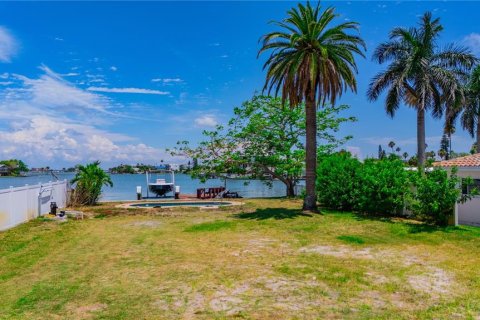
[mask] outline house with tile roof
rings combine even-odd
[[[462,178],[471,177],[474,181],[476,188],[480,191],[480,153],[467,156],[436,162],[432,166],[442,168],[449,170],[454,167],[457,167],[458,171],[457,175]],[[455,210],[455,224],[480,226],[480,197],[476,195],[473,199],[462,204],[457,204]],[[468,193],[471,188],[470,188],[461,191]]]

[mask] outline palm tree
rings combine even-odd
[[[439,157],[443,160],[448,160],[446,159],[447,157],[447,152],[443,149],[439,149],[437,153]]]
[[[72,184],[76,183],[75,194],[74,192],[76,204],[89,205],[94,205],[100,197],[102,188],[104,186],[113,186],[110,176],[100,167],[100,161],[96,161],[85,166],[81,165],[78,166],[78,171],[74,178],[71,181]]]
[[[480,65],[477,65],[470,76],[470,78],[466,87],[466,96],[464,108],[461,118],[461,123],[463,128],[469,132],[471,136],[476,138],[476,148],[477,152],[480,152],[480,84]]]
[[[406,161],[409,155],[407,152],[404,152],[403,155],[404,160]]]
[[[454,105],[462,91],[459,79],[472,67],[476,59],[467,49],[453,45],[449,45],[443,50],[438,47],[437,41],[443,28],[438,18],[432,19],[431,13],[427,12],[422,16],[418,27],[406,28],[394,28],[391,32],[388,41],[381,44],[377,47],[373,55],[374,60],[381,64],[387,62],[391,62],[386,70],[380,73],[373,78],[367,94],[371,101],[377,100],[383,91],[387,91],[385,106],[387,114],[393,118],[402,101],[417,111],[417,146],[418,166],[421,173],[425,163],[425,111],[431,111],[433,116],[438,118],[442,116],[446,105]]]
[[[388,144],[388,145],[392,150],[392,155],[394,153],[394,149],[395,145],[396,145],[394,141],[390,141]]]
[[[333,8],[328,8],[324,11],[320,11],[320,2],[313,8],[308,1],[306,5],[298,4],[298,8],[292,8],[287,13],[287,18],[279,22],[272,22],[282,30],[269,33],[261,37],[262,47],[259,51],[258,56],[271,49],[271,54],[263,66],[267,71],[264,89],[270,93],[274,89],[276,95],[282,90],[282,98],[284,102],[288,99],[291,107],[298,107],[305,100],[306,124],[306,195],[303,205],[304,210],[317,211],[315,187],[316,173],[316,138],[317,131],[316,114],[317,106],[324,105],[328,100],[332,105],[341,94],[349,89],[356,92],[357,85],[355,75],[358,72],[354,54],[364,56],[365,43],[359,36],[351,33],[351,31],[358,32],[359,24],[355,22],[347,22],[331,26],[332,21],[338,17]]]

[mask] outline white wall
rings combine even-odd
[[[480,197],[477,196],[463,204],[457,204],[455,210],[455,224],[465,225],[480,226]],[[480,168],[476,167],[459,167],[458,169],[457,176],[463,178],[470,177],[474,179],[480,179]],[[446,169],[449,170],[450,168]]]
[[[457,214],[458,224],[465,225],[480,226],[480,197],[475,197],[465,203],[457,205]]]
[[[67,180],[42,184],[6,189],[0,189],[0,230],[5,230],[27,221],[35,218],[50,211],[50,202],[56,202],[58,207],[62,208],[66,207],[67,197]]]

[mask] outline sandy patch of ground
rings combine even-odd
[[[240,314],[245,311],[254,309],[256,301],[271,301],[267,305],[274,306],[277,310],[296,311],[315,308],[320,303],[325,303],[328,299],[330,304],[338,296],[335,292],[322,283],[314,280],[308,281],[302,281],[294,280],[282,277],[269,277],[263,276],[257,278],[240,282],[233,286],[229,287],[223,285],[216,287],[197,290],[187,286],[177,286],[173,283],[168,287],[162,289],[162,298],[154,302],[154,306],[163,310],[178,313],[182,313],[185,318],[191,318],[196,314],[210,311],[223,313],[228,316],[232,316]],[[324,294],[317,294],[312,300],[312,296],[307,293],[308,289],[320,289]]]
[[[129,222],[129,226],[138,227],[148,227],[152,228],[153,227],[157,227],[161,225],[161,222],[153,220],[145,220],[143,221],[137,221],[130,223]]]
[[[436,298],[446,295],[450,294],[450,288],[455,285],[453,276],[449,273],[444,270],[437,267],[428,266],[425,273],[416,275],[412,275],[408,277],[408,282],[413,289]]]
[[[96,304],[85,305],[76,307],[72,306],[67,307],[72,313],[73,314],[73,318],[78,319],[86,319],[94,317],[95,313],[99,311],[101,311],[109,307],[105,304],[101,303],[94,303]]]
[[[433,299],[445,297],[453,294],[452,288],[456,286],[453,275],[438,267],[429,265],[428,260],[428,255],[424,257],[417,256],[407,252],[398,252],[383,250],[375,250],[369,247],[357,249],[346,246],[330,246],[324,245],[322,246],[305,247],[300,249],[300,252],[307,253],[312,253],[342,258],[375,260],[382,261],[389,263],[399,263],[405,267],[411,267],[411,274],[407,278],[407,283],[416,291],[428,295]],[[370,272],[365,275],[370,278],[373,282],[379,285],[383,285],[391,281],[398,281],[398,279],[390,278],[386,276],[372,272]]]
[[[301,247],[300,252],[307,253],[313,253],[337,257],[347,257],[363,259],[374,259],[376,254],[372,252],[371,248],[365,248],[357,250],[352,249],[346,246],[329,246],[325,245],[323,246],[318,246],[302,248]]]

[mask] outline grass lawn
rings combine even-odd
[[[474,319],[480,317],[480,229],[468,227],[435,228],[411,221],[376,219],[347,213],[325,212],[321,215],[307,216],[298,211],[300,201],[274,199],[270,200],[245,200],[245,205],[213,210],[201,210],[197,208],[145,209],[120,209],[107,204],[88,209],[93,218],[62,223],[37,219],[0,234],[0,319],[219,319],[230,318],[261,319],[371,319]]]

